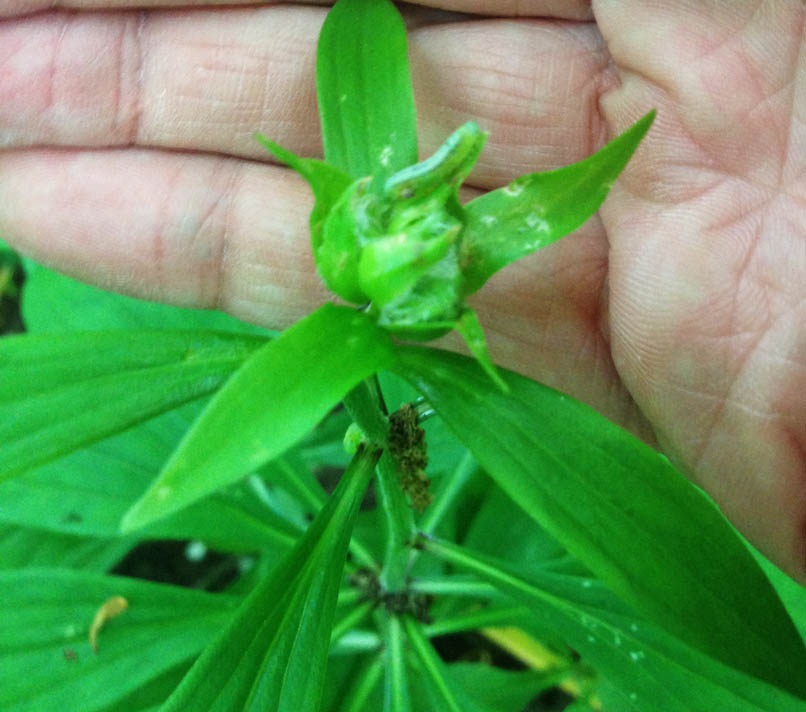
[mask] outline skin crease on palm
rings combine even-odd
[[[440,0],[430,8],[405,6],[423,156],[431,153],[459,124],[474,117],[491,136],[469,183],[468,196],[499,186],[523,173],[551,169],[582,159],[655,106],[658,119],[599,213],[575,234],[499,273],[474,299],[496,361],[577,396],[662,450],[715,498],[727,515],[760,550],[802,582],[806,580],[806,67],[803,3],[799,0],[603,0],[590,3],[572,0]],[[0,235],[25,254],[86,281],[131,294],[187,306],[220,307],[243,319],[283,328],[329,298],[313,269],[307,232],[310,190],[295,174],[274,164],[252,136],[258,130],[301,155],[322,155],[314,91],[314,44],[326,10],[315,3],[277,6],[161,9],[155,0],[145,9],[126,6],[127,0],[77,0],[71,9],[53,9],[50,0],[0,0]]]

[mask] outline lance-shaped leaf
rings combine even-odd
[[[417,161],[416,115],[409,69],[405,28],[399,13],[389,0],[340,0],[329,13],[320,33],[317,55],[317,94],[322,125],[325,161],[356,177],[375,175],[378,187],[391,174]]]
[[[55,569],[32,569],[0,572],[0,615],[4,623],[0,628],[0,708],[5,712],[45,712],[80,709],[84,712],[137,709],[121,704],[131,695],[180,665],[189,662],[227,622],[238,602],[234,597],[151,583],[140,580]],[[88,639],[88,630],[98,609],[108,600],[120,595],[130,604],[125,613],[105,626],[98,636],[98,653],[93,652]],[[151,704],[165,700],[158,697]]]
[[[58,335],[23,335],[0,339],[0,369],[3,373],[0,391],[0,480],[12,476],[120,431],[170,409],[208,394],[220,386],[265,339],[244,335],[178,331],[174,332],[115,332],[69,333]]]
[[[55,567],[81,569],[87,572],[103,573],[119,562],[136,543],[135,538],[102,539],[65,534],[0,522],[0,569],[21,569],[27,567]]]
[[[158,473],[200,410],[202,403],[195,402],[164,414],[0,484],[0,521],[30,526],[64,534],[96,537],[111,540],[118,540],[120,520]],[[138,532],[142,538],[200,539],[213,546],[236,552],[288,550],[298,536],[298,532],[256,498],[247,485],[239,483],[199,502]]]
[[[184,712],[189,709],[210,712],[315,712],[319,708],[333,620],[347,548],[355,516],[380,454],[378,449],[362,449],[355,457],[332,496],[294,548],[244,602],[228,627],[203,653],[176,691],[162,708],[160,712]]]
[[[315,204],[310,216],[310,227],[313,250],[317,252],[321,246],[322,240],[322,224],[325,218],[342,195],[353,182],[353,178],[339,169],[322,161],[315,159],[299,157],[263,136],[258,134],[257,138],[276,158],[286,164],[306,180],[314,194]]]
[[[554,573],[535,567],[528,571],[525,567],[483,556],[445,541],[427,540],[422,543],[427,550],[460,568],[472,572],[529,607],[540,624],[554,629],[621,693],[619,712],[711,712],[716,709],[737,712],[801,712],[805,703],[786,692],[802,685],[803,675],[797,672],[777,688],[753,676],[737,671],[690,647],[642,619],[638,619],[623,608],[599,581]]]
[[[563,237],[583,224],[601,205],[615,180],[624,168],[656,116],[653,110],[594,155],[578,163],[555,170],[521,176],[505,187],[488,193],[466,204],[468,223],[463,235],[460,257],[466,295],[475,292],[496,272],[507,265]]]
[[[240,478],[281,454],[304,436],[356,383],[391,364],[393,353],[390,338],[366,316],[351,309],[327,304],[311,314],[255,353],[215,396],[189,431],[155,482],[123,519],[123,529],[129,531],[169,514]]]
[[[463,356],[408,346],[399,352],[400,372],[416,386],[504,491],[572,553],[636,609],[686,641],[728,665],[800,693],[806,692],[806,649],[779,598],[739,536],[705,495],[673,468],[665,458],[582,403],[514,373],[498,369],[511,390],[508,395],[500,391],[474,362]]]
[[[25,259],[24,264],[26,275],[21,307],[23,320],[28,333],[61,333],[65,331],[103,331],[115,329],[130,329],[200,330],[236,332],[272,336],[271,331],[241,321],[221,311],[183,308],[135,298],[107,291],[78,281]]]

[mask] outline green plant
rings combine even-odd
[[[574,709],[664,711],[805,709],[804,592],[754,555],[710,501],[655,452],[574,399],[491,364],[477,319],[464,301],[498,269],[573,230],[596,210],[651,123],[651,114],[587,161],[550,173],[527,176],[462,206],[456,192],[481,150],[485,135],[472,123],[460,128],[433,157],[419,164],[404,29],[391,2],[375,0],[340,0],[322,30],[317,72],[326,162],[297,157],[264,139],[271,152],[307,178],[316,197],[310,228],[318,270],[330,289],[363,309],[325,305],[278,336],[225,317],[137,302],[84,286],[29,263],[22,307],[29,334],[0,340],[0,473],[0,607],[0,702],[4,711],[305,710],[517,710],[542,689],[561,683],[577,697]],[[212,594],[104,573],[140,540],[196,539],[256,563],[224,591]],[[543,670],[509,674],[481,663],[447,664],[432,643],[450,632],[499,629],[490,636],[513,645],[516,637],[502,628],[518,628],[547,664]],[[395,341],[393,336],[428,340],[453,327],[461,332],[477,360]],[[328,496],[314,473],[325,466],[346,468],[335,491]],[[372,481],[376,505],[359,508]],[[78,305],[67,317],[58,306]]]

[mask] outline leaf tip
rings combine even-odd
[[[171,497],[172,489],[165,485],[154,485],[143,496],[132,505],[122,518],[119,528],[120,534],[129,534],[144,527],[165,514],[165,502]]]

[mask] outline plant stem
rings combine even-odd
[[[477,597],[487,599],[499,597],[501,593],[493,586],[476,578],[463,575],[417,579],[412,580],[409,585],[410,591],[435,595],[451,595],[467,597]]]
[[[380,509],[384,516],[386,536],[383,564],[379,578],[382,587],[388,592],[400,591],[405,587],[406,571],[409,555],[407,545],[415,530],[412,512],[400,485],[395,461],[386,450],[383,454],[377,468],[376,493]],[[385,404],[377,377],[364,381],[351,391],[344,401],[346,408],[367,437],[376,444],[386,445],[389,427]]]
[[[335,643],[350,630],[359,624],[364,618],[370,614],[374,606],[373,601],[368,601],[355,607],[348,613],[336,622],[331,631],[331,646]]]
[[[529,615],[529,609],[524,606],[508,606],[492,608],[481,608],[467,613],[441,619],[423,628],[424,634],[429,637],[433,637],[505,624],[512,624],[513,619]]]
[[[423,668],[435,691],[441,699],[444,706],[440,709],[452,712],[463,712],[445,677],[444,664],[427,637],[424,633],[420,624],[409,616],[405,616],[403,622],[407,637],[422,664]]]
[[[383,658],[379,656],[370,662],[360,674],[357,680],[341,703],[340,708],[345,712],[364,712],[368,700],[380,679],[384,669]]]
[[[410,712],[410,705],[405,662],[404,637],[401,621],[399,617],[383,614],[383,635],[385,642],[385,669],[384,694],[384,705],[383,712]]]
[[[338,641],[331,646],[330,651],[330,655],[334,656],[345,655],[358,655],[379,650],[382,646],[382,642],[381,638],[374,630],[358,629],[353,629],[344,634]]]
[[[386,416],[386,411],[377,377],[374,377],[363,381],[345,396],[343,402],[345,407],[354,421],[361,429],[369,440],[375,444],[385,446],[388,434],[388,420]]]
[[[432,534],[441,521],[453,502],[459,497],[467,483],[476,469],[476,462],[471,453],[467,451],[455,469],[451,474],[432,506],[426,512],[420,522],[419,529],[426,534]]]
[[[428,535],[432,534],[440,523],[451,506],[461,494],[476,469],[477,463],[468,450],[435,497],[434,503],[428,508],[419,522],[418,529],[423,533]],[[414,563],[421,553],[418,549],[411,549],[408,556],[407,570],[410,571]]]

